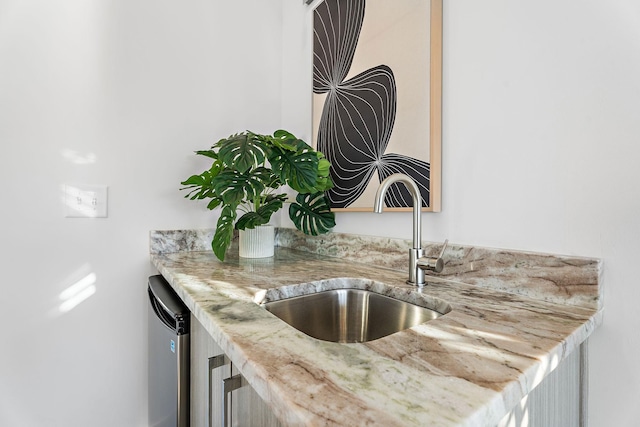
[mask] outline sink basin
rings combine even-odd
[[[264,303],[266,309],[290,325],[310,336],[321,340],[344,343],[353,343],[371,341],[440,317],[442,314],[436,311],[369,291],[357,289],[338,289]]]

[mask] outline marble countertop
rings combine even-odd
[[[261,397],[269,404],[284,425],[300,425],[461,426],[494,425],[568,355],[586,339],[602,320],[602,308],[558,303],[431,276],[421,292],[405,284],[406,272],[356,263],[346,259],[278,247],[273,258],[251,260],[239,258],[232,250],[223,264],[209,251],[192,247],[185,251],[166,253],[152,250],[152,262]],[[369,289],[405,300],[447,303],[453,310],[436,320],[366,343],[344,344],[321,341],[303,334],[265,310],[257,303],[322,290],[345,286]]]

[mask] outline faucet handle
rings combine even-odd
[[[418,267],[424,270],[429,270],[438,273],[442,272],[444,267],[444,263],[443,256],[448,244],[448,238],[444,242],[443,246],[439,255],[437,258],[431,257],[426,257],[419,259],[417,263]]]
[[[447,247],[448,243],[448,239],[445,239],[443,246],[440,253],[438,257],[440,259],[442,259],[445,251]]]

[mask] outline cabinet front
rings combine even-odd
[[[243,427],[279,427],[281,424],[268,406],[248,383],[226,355],[195,317],[192,315],[191,324],[191,427],[228,427],[232,426]]]

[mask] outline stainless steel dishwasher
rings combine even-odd
[[[149,400],[148,407],[149,427],[188,427],[190,422],[189,406],[190,372],[190,341],[189,330],[190,312],[165,279],[160,275],[149,277],[148,290],[150,304],[148,319],[148,386]]]

